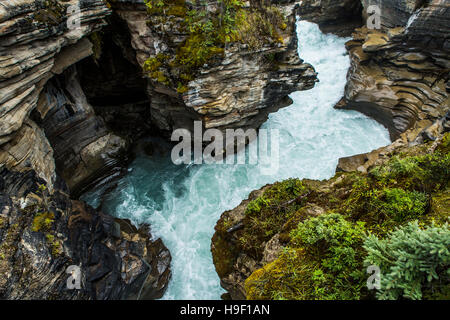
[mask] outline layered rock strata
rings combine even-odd
[[[297,39],[295,31],[295,1],[271,1],[270,3],[276,6],[288,21],[286,28],[281,35],[283,44],[268,44],[256,50],[249,49],[247,45],[240,43],[232,43],[226,47],[223,59],[216,59],[200,68],[192,81],[186,85],[186,92],[179,93],[176,86],[162,84],[155,81],[149,81],[148,93],[151,98],[151,117],[154,124],[161,130],[168,132],[178,128],[193,129],[193,121],[202,121],[205,128],[258,128],[267,118],[268,113],[290,104],[289,94],[295,91],[312,88],[316,80],[316,75],[313,68],[298,57],[297,50]],[[118,0],[113,3],[114,10],[128,25],[132,39],[132,45],[135,50],[138,63],[142,65],[150,57],[161,53],[172,57],[176,52],[177,46],[188,37],[181,27],[183,18],[172,16],[166,17],[154,16],[148,17],[143,0]],[[207,9],[215,14],[217,3],[211,0]],[[255,6],[252,0],[246,6]]]
[[[107,17],[111,12],[104,1],[41,1],[16,0],[0,2],[0,226],[0,299],[154,299],[162,296],[170,278],[170,254],[160,239],[152,242],[149,228],[137,229],[126,222],[101,213],[79,201],[71,200],[68,194],[77,195],[93,180],[121,169],[128,146],[127,141],[113,133],[89,102],[80,84],[76,63],[93,54],[93,42],[86,37],[105,26]],[[82,284],[78,290],[69,290],[67,283],[70,274],[66,273],[70,266],[79,266]],[[79,26],[72,29],[71,23]]]
[[[116,220],[68,196],[76,197],[99,180],[119,174],[126,163],[129,147],[133,142],[155,128],[168,133],[177,127],[191,128],[194,120],[202,120],[206,128],[256,128],[265,121],[269,112],[290,104],[289,92],[311,88],[317,79],[313,68],[298,58],[294,13],[295,1],[272,1],[287,22],[279,40],[255,50],[241,43],[229,44],[223,57],[203,66],[188,84],[186,92],[180,94],[175,87],[162,85],[142,77],[142,66],[146,59],[162,50],[174,55],[177,45],[186,39],[186,33],[177,33],[177,25],[172,25],[167,34],[159,32],[163,25],[152,21],[142,0],[94,1],[69,0],[15,0],[0,2],[0,190],[1,204],[0,243],[1,299],[114,299],[157,298],[162,296],[170,277],[170,255],[160,240],[151,241],[148,229],[136,229],[123,220]],[[80,266],[82,273],[82,291],[66,291],[67,268],[71,265]],[[250,1],[246,6],[258,6],[257,1]]]
[[[450,28],[450,5],[445,1],[436,0],[425,3],[421,1],[386,1],[381,4],[381,30],[372,30],[365,28],[357,29],[353,35],[353,39],[346,44],[351,59],[351,63],[344,97],[336,107],[340,108],[358,110],[378,120],[388,128],[393,140],[420,121],[432,122],[446,114],[450,107],[449,92],[450,58],[448,52]],[[370,1],[363,1],[365,8],[369,5]]]
[[[363,23],[362,14],[362,5],[360,0],[346,0],[342,1],[324,0],[320,1],[314,0],[303,0],[298,9],[298,14],[300,19],[310,21],[318,24],[321,30],[326,33],[333,33],[342,36],[350,36],[353,31],[356,27],[361,27]]]
[[[0,278],[0,299],[152,299],[161,297],[170,278],[170,253],[160,240],[153,241],[149,240],[149,230],[144,227],[138,230],[125,220],[116,219],[98,212],[81,202],[70,200],[64,190],[63,184],[56,182],[58,190],[51,194],[44,188],[45,182],[32,171],[22,172],[13,172],[3,168],[0,172]],[[69,287],[69,272],[75,265],[80,271],[73,279],[79,279],[79,288]]]
[[[77,194],[83,185],[102,170],[109,170],[116,166],[116,160],[122,156],[126,148],[125,141],[109,132],[102,121],[95,115],[80,86],[76,72],[72,66],[93,53],[91,42],[85,36],[105,26],[105,17],[111,13],[103,1],[71,1],[65,2],[53,1],[31,1],[22,0],[1,3],[0,28],[0,49],[2,57],[0,79],[1,124],[0,129],[0,156],[8,169],[21,170],[34,169],[48,184],[50,191],[55,178],[55,163],[52,157],[56,159],[56,170],[65,180],[73,193]],[[69,28],[72,21],[79,22],[79,28]],[[34,139],[28,140],[31,134],[30,127],[37,131],[33,135]],[[40,126],[31,124],[36,121]],[[45,136],[40,130],[44,129]],[[28,144],[32,148],[25,148]]]

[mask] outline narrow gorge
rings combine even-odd
[[[264,0],[239,1],[97,0],[0,0],[0,299],[357,299],[374,298],[358,286],[363,280],[342,271],[344,279],[356,284],[344,292],[327,277],[341,279],[325,267],[315,266],[314,277],[305,269],[329,257],[327,251],[311,256],[302,236],[302,226],[331,218],[341,229],[354,222],[352,237],[358,240],[361,221],[369,233],[383,240],[412,221],[447,230],[450,206],[448,202],[450,105],[450,6],[446,0],[377,1],[363,0],[324,1]],[[178,129],[193,131],[195,121],[201,121],[203,130],[260,129],[279,133],[279,152],[276,170],[267,175],[262,164],[173,164],[171,134]],[[423,286],[426,299],[446,294],[450,279],[440,276],[448,267],[448,262],[437,271],[444,290]],[[69,266],[78,266],[81,276],[81,290],[66,290]],[[300,274],[315,281],[319,270],[323,279],[308,285],[316,291],[290,292],[308,281],[291,278],[290,274]],[[415,164],[408,176],[392,176],[395,161]],[[351,267],[363,269],[362,241],[348,245],[356,252]],[[379,28],[369,28],[371,16],[368,7],[380,6]],[[388,214],[403,216],[393,222],[385,217],[391,196],[399,202]],[[376,204],[357,194],[361,190],[371,194]],[[256,141],[250,142],[246,149],[237,152],[245,155]],[[449,241],[447,233],[443,233],[442,241]]]

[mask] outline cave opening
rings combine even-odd
[[[150,108],[150,99],[147,93],[147,80],[143,77],[142,70],[136,59],[135,52],[131,45],[131,38],[126,23],[114,12],[108,19],[108,25],[101,30],[90,35],[89,39],[93,45],[93,55],[81,61],[77,65],[81,85],[89,103],[93,106],[96,114],[104,119],[106,124],[111,131],[131,142],[150,134],[157,134],[151,125]]]

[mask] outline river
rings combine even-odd
[[[263,175],[259,165],[173,165],[169,152],[151,157],[139,155],[129,167],[129,172],[120,182],[118,188],[107,196],[104,206],[105,211],[122,218],[128,218],[137,224],[145,222],[150,223],[153,236],[162,238],[173,257],[172,266],[173,276],[168,289],[163,299],[219,299],[223,292],[213,264],[210,249],[211,240],[216,222],[224,211],[234,208],[254,190],[266,184],[292,177],[316,179],[326,179],[333,176],[339,158],[370,151],[390,143],[388,131],[380,124],[356,111],[335,110],[333,106],[343,95],[347,71],[351,63],[343,45],[348,39],[322,34],[315,24],[298,20],[297,25],[300,57],[314,66],[320,80],[312,90],[291,93],[294,104],[272,114],[262,128],[279,130],[280,147],[279,170],[273,175]],[[83,199],[95,206],[98,202],[98,191],[83,195]]]

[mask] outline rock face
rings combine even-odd
[[[47,81],[55,75],[60,74],[71,65],[93,53],[88,40],[80,41],[87,34],[105,25],[104,17],[110,13],[103,1],[92,1],[88,2],[78,1],[59,2],[55,0],[45,1],[16,0],[0,3],[0,51],[1,55],[0,74],[0,102],[1,106],[0,117],[0,153],[5,157],[13,157],[10,153],[12,140],[18,142],[21,134],[21,145],[33,145],[35,141],[25,141],[26,137],[24,123],[29,123],[29,115],[37,106],[39,100],[40,108],[45,114],[53,107],[60,107],[52,101],[48,101],[49,97],[42,94]],[[47,181],[51,190],[55,176],[42,170],[37,163],[50,169],[54,165],[49,158],[44,157],[50,153],[42,151],[42,159],[37,159],[37,153],[33,152],[34,157],[29,158],[25,150],[14,160],[9,161],[7,167],[12,168],[31,167],[43,178]],[[69,14],[71,9],[78,7],[81,11],[79,28],[69,29],[68,24],[77,17]],[[103,137],[97,136],[92,142]],[[35,135],[40,136],[37,131]],[[80,148],[85,146],[74,146]]]
[[[259,244],[259,249],[250,248],[242,244],[242,238],[250,232],[249,219],[246,215],[246,210],[250,202],[261,196],[275,185],[266,185],[260,189],[252,192],[246,200],[242,201],[239,206],[231,210],[224,212],[216,225],[214,234],[211,244],[211,249],[215,266],[221,281],[221,285],[227,292],[223,298],[230,298],[234,300],[246,299],[245,281],[253,272],[276,260],[286,243],[286,236],[282,231],[275,234]],[[323,208],[313,204],[308,204],[302,209],[304,217],[309,217],[316,216],[324,212]],[[291,221],[285,221],[287,225]]]
[[[205,128],[258,128],[267,118],[267,114],[291,103],[287,95],[294,91],[312,88],[316,80],[316,75],[312,67],[299,59],[297,52],[297,40],[295,30],[294,1],[270,1],[278,7],[289,23],[282,34],[283,44],[264,46],[257,50],[250,50],[244,45],[236,43],[225,48],[224,58],[213,61],[202,67],[191,81],[187,84],[185,93],[179,93],[176,86],[164,85],[155,81],[149,81],[148,93],[151,97],[151,117],[154,124],[161,130],[168,132],[178,128],[192,129],[194,120],[202,120]],[[173,56],[179,44],[188,36],[180,30],[181,19],[177,17],[166,19],[156,16],[149,18],[142,0],[131,1],[127,0],[118,0],[113,3],[113,8],[128,25],[132,39],[132,45],[136,52],[136,60],[141,66],[150,57],[160,53]],[[217,2],[209,1],[208,8],[212,13],[217,9]],[[269,56],[275,61],[268,61]],[[254,6],[252,1],[247,5]]]
[[[446,2],[435,0],[424,5],[422,1],[384,1],[381,10],[381,30],[370,30],[364,27],[355,31],[353,38],[346,45],[352,59],[344,98],[337,106],[338,108],[353,109],[360,111],[378,120],[388,128],[394,141],[401,133],[414,126],[416,122],[423,120],[433,121],[443,116],[449,109],[449,73],[450,59],[448,53],[448,35],[450,31],[450,8]],[[369,5],[369,1],[363,1],[365,8]]]
[[[129,221],[119,220],[98,212],[81,202],[72,200],[59,188],[52,194],[42,187],[45,182],[32,171],[22,173],[1,169],[0,174],[0,280],[0,299],[152,299],[161,297],[168,283],[170,276],[170,253],[160,240],[153,241],[149,240],[149,230],[144,227],[138,230],[130,225]],[[69,266],[78,266],[80,270],[80,290],[67,288]]]
[[[315,0],[303,0],[298,10],[298,13],[301,19],[317,23],[322,31],[326,33],[330,32],[342,36],[350,36],[354,29],[354,28],[359,27],[363,24],[361,11],[362,9],[362,5],[360,0],[346,0],[342,1],[326,0],[319,1]]]
[[[54,0],[40,1],[16,0],[0,2],[0,276],[0,299],[154,299],[162,296],[170,278],[170,253],[160,239],[152,242],[149,228],[143,226],[138,230],[127,222],[98,212],[81,202],[70,199],[67,194],[77,195],[92,182],[122,168],[129,142],[113,133],[88,101],[80,82],[77,63],[93,54],[93,42],[86,37],[105,26],[107,17],[111,12],[104,1],[58,1]],[[81,272],[81,290],[68,290],[66,284],[68,266],[79,265]],[[76,29],[70,24],[79,22]]]
[[[136,229],[126,222],[98,212],[81,202],[72,200],[98,181],[121,173],[131,145],[138,138],[155,129],[168,133],[175,128],[191,128],[194,120],[202,120],[206,128],[256,128],[264,122],[268,114],[291,103],[288,96],[291,92],[311,88],[317,80],[314,68],[298,58],[294,15],[295,1],[270,1],[286,22],[277,41],[262,46],[256,50],[239,43],[230,44],[224,51],[224,56],[201,67],[182,94],[174,86],[162,85],[142,76],[142,65],[148,57],[160,52],[174,54],[177,45],[186,39],[186,33],[177,33],[180,20],[166,34],[160,31],[164,24],[151,19],[142,0],[91,1],[73,0],[14,0],[0,2],[0,299],[151,299],[161,297],[170,277],[170,255],[161,240],[151,241],[148,228]],[[80,266],[82,273],[82,290],[66,290],[67,268],[72,265]],[[255,8],[261,4],[257,1],[249,1],[245,6]],[[267,254],[267,259],[273,256],[275,242]],[[211,1],[208,5],[214,11],[218,7]]]
[[[266,187],[255,191],[250,194],[247,200],[244,200],[239,206],[232,210],[223,213],[216,225],[215,229],[215,233],[212,239],[211,246],[211,250],[213,255],[213,259],[216,269],[221,281],[221,286],[227,291],[229,298],[237,300],[245,298],[244,282],[254,271],[262,267],[262,262],[250,257],[247,252],[241,251],[231,244],[236,242],[239,238],[239,231],[242,227],[245,214],[245,210],[249,202],[257,198],[263,193]],[[227,222],[225,227],[225,221]]]
[[[0,157],[9,169],[33,168],[48,183],[50,190],[55,178],[54,169],[66,182],[75,197],[92,184],[108,175],[118,173],[123,166],[130,143],[154,128],[168,133],[177,128],[192,129],[194,120],[202,120],[205,128],[257,128],[266,120],[269,113],[291,103],[288,94],[294,91],[312,88],[317,79],[313,68],[298,58],[294,11],[295,1],[272,1],[287,23],[280,37],[283,43],[271,43],[254,50],[241,43],[230,44],[225,50],[224,58],[214,60],[200,69],[183,94],[177,92],[177,88],[142,79],[142,66],[148,57],[159,52],[174,54],[177,45],[186,39],[186,34],[176,32],[181,20],[166,33],[159,31],[163,26],[149,16],[143,1],[113,1],[114,16],[103,1],[39,1],[17,0],[1,4],[0,25],[0,51],[2,55],[0,67]],[[10,143],[34,146],[34,140],[26,141],[31,135],[30,125],[35,122],[34,130],[43,129],[45,136],[38,132],[32,134],[40,139],[39,148],[16,148]],[[111,26],[105,29],[106,36],[102,39],[97,32],[109,22]],[[85,58],[94,55],[97,61]],[[257,6],[251,1],[248,6]],[[72,29],[74,23],[80,26]]]
[[[77,70],[79,75],[80,83],[89,102],[93,107],[96,114],[103,118],[108,128],[131,144],[155,128],[151,123],[150,112],[150,98],[147,94],[147,81],[143,76],[141,67],[136,60],[136,53],[131,46],[131,39],[126,22],[119,18],[117,14],[113,14],[107,18],[108,26],[104,27],[101,32],[94,33],[90,38],[95,43],[94,58],[84,60],[77,64]]]
[[[112,133],[108,130],[103,119],[95,114],[93,107],[89,104],[79,83],[78,75],[75,67],[71,67],[60,76],[55,77],[49,81],[42,92],[38,105],[33,115],[37,122],[44,130],[45,134],[53,148],[57,172],[67,183],[72,195],[76,196],[89,186],[89,183],[106,176],[113,175],[115,170],[119,173],[125,162],[128,147],[126,141]]]

